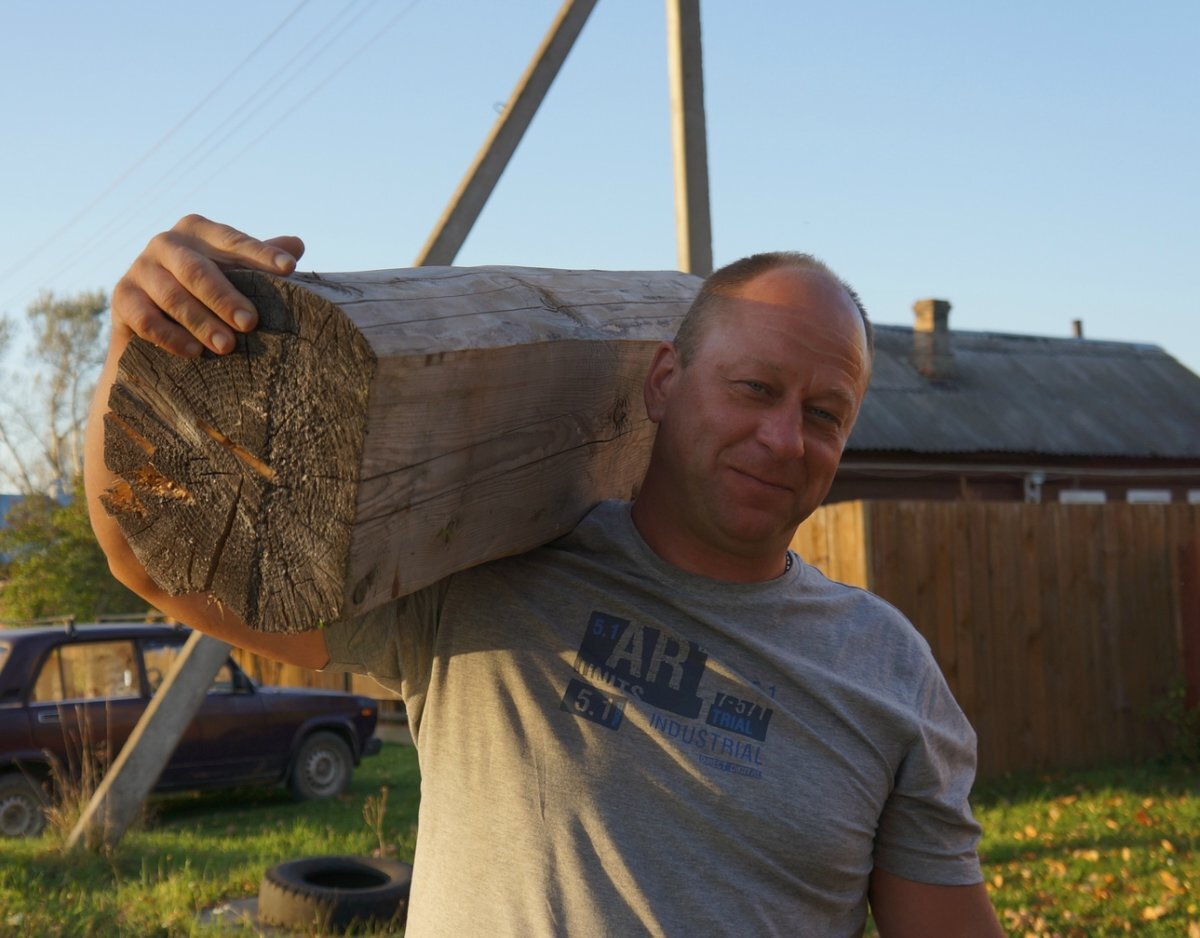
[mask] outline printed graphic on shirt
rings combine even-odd
[[[761,741],[765,741],[767,729],[773,710],[719,691],[709,708],[706,720],[706,724]]]
[[[569,683],[560,708],[614,730],[619,728],[624,710],[625,700],[608,694],[578,679],[572,679]]]
[[[575,671],[589,681],[607,684],[652,706],[689,719],[698,717],[704,704],[697,692],[708,657],[696,644],[672,636],[657,628],[646,626],[595,610],[591,615],[574,667]]]
[[[685,747],[694,748],[697,761],[710,768],[754,778],[761,778],[764,763],[763,746],[740,740],[735,737],[700,726],[688,724],[653,713],[650,719],[650,727]]]
[[[678,746],[691,751],[697,761],[708,769],[754,778],[762,778],[763,748],[774,709],[719,689],[705,699],[700,694],[700,683],[706,672],[708,655],[700,646],[660,629],[596,610],[592,612],[573,667],[579,677],[570,679],[560,708],[614,731],[621,727],[627,698],[634,697],[658,711],[649,713],[649,727]]]

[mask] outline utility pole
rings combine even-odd
[[[449,265],[453,262],[582,29],[597,0],[566,0],[550,29],[509,99],[501,115],[416,260],[414,266]]]
[[[669,78],[674,166],[677,250],[679,270],[704,276],[713,268],[699,0],[666,0]],[[598,0],[566,0],[490,133],[413,265],[421,266],[452,264]]]
[[[680,271],[706,276],[713,268],[704,100],[699,0],[666,0],[668,52],[675,190],[677,253]]]

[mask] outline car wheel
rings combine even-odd
[[[353,760],[349,747],[342,738],[335,733],[327,731],[319,731],[313,733],[302,742],[294,760],[290,776],[290,788],[294,795],[301,800],[310,800],[334,796],[348,789],[353,769]]]
[[[20,773],[8,773],[0,777],[0,835],[8,837],[30,837],[41,833],[45,825],[45,795],[36,782]]]
[[[268,869],[261,882],[258,901],[258,919],[263,924],[296,928],[317,928],[321,931],[343,931],[352,926],[404,925],[413,867],[395,860],[348,856],[324,856],[289,861]]]

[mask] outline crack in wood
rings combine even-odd
[[[153,495],[180,501],[190,505],[195,503],[193,496],[188,489],[168,477],[150,464],[146,463],[132,471],[130,475],[132,484]]]
[[[278,479],[275,471],[259,458],[238,444],[228,438],[224,434],[201,419],[196,418],[197,425],[215,442],[241,461],[257,474],[271,483],[277,483]]]
[[[105,415],[107,419],[114,423],[144,452],[149,456],[153,456],[156,450],[155,445],[148,439],[136,430],[125,420],[114,411],[110,411]]]
[[[237,487],[230,510],[227,516],[224,529],[213,547],[211,558],[211,562],[207,571],[203,587],[203,591],[209,591],[215,579],[217,569],[226,543],[232,531],[241,499],[245,478],[239,478]]]

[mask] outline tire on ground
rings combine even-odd
[[[359,856],[320,856],[289,861],[268,869],[261,882],[258,901],[258,918],[261,923],[285,927],[341,932],[353,927],[403,926],[406,917],[412,867],[399,861]]]
[[[302,801],[329,797],[343,793],[348,789],[353,771],[353,757],[348,744],[337,734],[331,731],[317,731],[305,738],[297,751],[289,777],[289,786],[294,796]]]
[[[45,828],[46,795],[37,782],[21,772],[8,772],[0,776],[0,836],[11,837],[25,837],[36,836]]]

